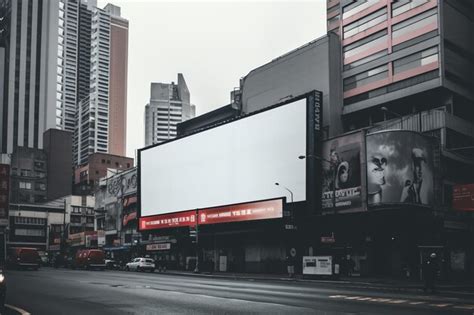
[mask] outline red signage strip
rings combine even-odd
[[[282,217],[283,209],[283,203],[281,199],[272,200],[228,206],[208,209],[199,210],[199,225],[234,222],[280,218]]]
[[[139,219],[140,229],[141,231],[146,230],[150,230],[164,228],[176,227],[195,226],[196,224],[196,211],[188,211],[184,212],[174,213],[147,217],[143,217]]]
[[[469,184],[467,185],[460,185],[454,186],[453,193],[453,209],[457,210],[466,211],[474,211],[474,184]]]

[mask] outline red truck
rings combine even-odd
[[[106,266],[105,261],[105,255],[103,251],[98,249],[84,249],[82,250],[77,250],[76,254],[72,263],[72,269],[78,268],[87,269],[99,269],[104,270]]]
[[[11,248],[8,258],[7,263],[9,267],[20,269],[26,269],[30,268],[34,270],[38,270],[41,264],[41,259],[38,252],[36,248],[17,247],[19,248]]]

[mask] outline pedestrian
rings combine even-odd
[[[287,267],[287,271],[290,278],[292,278],[293,277],[295,272],[294,271],[294,261],[293,259],[289,254],[286,258]]]
[[[436,253],[431,253],[430,257],[427,259],[423,267],[424,275],[424,291],[427,292],[436,293],[436,279],[438,271],[438,264],[437,257]]]

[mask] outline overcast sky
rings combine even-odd
[[[144,108],[150,98],[150,82],[177,82],[177,72],[183,73],[191,95],[191,103],[196,105],[196,114],[199,115],[230,103],[230,91],[238,85],[239,79],[247,74],[253,69],[264,64],[281,55],[325,34],[326,30],[325,15],[325,0],[299,1],[229,1],[225,0],[201,2],[202,1],[121,0],[98,1],[98,6],[103,7],[109,2],[121,7],[123,17],[129,20],[128,98],[127,156],[135,157],[135,150],[144,146]]]

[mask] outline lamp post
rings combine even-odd
[[[292,204],[293,202],[293,192],[289,189],[287,187],[280,185],[277,181],[275,184],[276,186],[280,186],[286,190],[290,193],[290,198]]]
[[[319,156],[313,155],[302,155],[298,157],[299,159],[312,158],[329,163],[332,167],[333,165],[333,183],[332,202],[334,212],[336,212],[336,185],[337,167],[337,163],[334,162],[330,160],[328,160]]]
[[[388,109],[388,108],[384,106],[380,108],[383,112],[392,114],[393,115],[397,117],[398,118],[400,118],[401,128],[402,130],[403,128],[403,116],[399,114]]]

